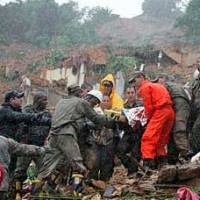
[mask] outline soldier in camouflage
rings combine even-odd
[[[72,172],[78,172],[79,174],[83,174],[86,172],[86,168],[83,164],[82,158],[77,140],[78,134],[81,134],[86,118],[87,118],[93,122],[102,126],[104,125],[111,126],[111,127],[115,126],[115,121],[106,117],[102,115],[97,114],[93,109],[88,102],[81,98],[84,91],[77,85],[72,85],[68,87],[68,96],[60,100],[56,106],[55,112],[52,121],[52,127],[51,125],[49,144],[53,150],[54,154],[46,154],[43,161],[43,164],[39,171],[38,175],[39,179],[43,179],[47,177],[57,168],[59,163],[61,159],[65,158],[72,168]]]
[[[51,119],[51,115],[50,111],[46,108],[48,102],[47,95],[43,92],[39,91],[34,94],[33,99],[33,104],[28,105],[23,108],[23,112],[26,113],[38,114],[39,113],[44,117]],[[31,125],[31,124],[26,126],[26,132],[27,134],[26,143],[29,144],[40,146],[44,146],[44,143],[49,133],[50,127],[51,126],[47,126]],[[17,163],[17,167],[14,174],[15,178],[21,181],[22,183],[26,178],[26,172],[32,160],[36,163],[36,167],[40,165],[41,158],[23,157],[18,157]]]
[[[33,145],[29,145],[21,144],[10,138],[7,138],[3,136],[0,136],[0,164],[1,162],[4,170],[4,175],[2,183],[0,187],[0,200],[4,200],[11,199],[11,197],[8,197],[8,191],[10,182],[9,171],[9,165],[11,160],[11,156],[12,154],[19,155],[30,156],[34,156],[36,157],[42,155],[46,152],[46,149],[43,147],[38,147]]]
[[[175,117],[175,121],[174,125],[170,139],[168,146],[168,150],[169,162],[174,165],[177,161],[179,155],[180,156],[186,160],[190,159],[193,154],[193,152],[190,145],[189,138],[189,134],[187,130],[187,124],[189,116],[190,108],[190,98],[186,92],[185,91],[184,87],[174,82],[171,82],[174,80],[165,74],[161,74],[157,79],[157,82],[165,85],[172,99],[174,105]]]
[[[101,126],[99,127],[88,120],[86,128],[78,137],[78,141],[83,159],[84,163],[89,171],[87,174],[87,179],[89,180],[93,179],[97,180],[99,179],[104,181],[108,181],[112,177],[114,166],[114,131]],[[92,103],[98,98],[100,104],[101,102],[101,107],[95,107],[94,109],[98,112],[103,115],[103,110],[100,108],[107,109],[111,109],[111,104],[110,99],[108,95],[102,96],[101,92],[96,90],[92,90],[86,94],[84,99],[93,107],[96,106],[96,103]],[[100,94],[99,96],[95,94]],[[107,103],[104,102],[107,101]]]

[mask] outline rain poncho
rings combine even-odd
[[[117,94],[115,87],[114,78],[112,74],[109,74],[101,80],[100,85],[100,90],[102,93],[103,95],[104,93],[104,89],[103,82],[106,80],[112,82],[113,86],[112,91],[110,95],[111,105],[112,106],[111,109],[122,109],[123,107],[123,101],[121,97]]]

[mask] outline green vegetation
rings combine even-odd
[[[96,28],[103,23],[111,21],[117,18],[118,16],[112,14],[111,10],[101,7],[95,7],[91,9],[85,8],[79,9],[78,3],[74,1],[70,1],[67,3],[59,5],[53,0],[29,0],[23,1],[19,0],[14,3],[10,3],[3,6],[0,5],[0,44],[19,43],[30,43],[38,46],[43,48],[50,47],[68,47],[76,45],[90,44],[94,44],[99,43],[101,39],[96,32]]]
[[[200,44],[200,22],[199,24],[200,18],[200,1],[198,0],[191,0],[188,5],[186,9],[186,11],[183,17],[179,18],[178,23],[177,21],[177,26],[183,28],[184,31],[187,39],[190,44],[196,44],[196,45]]]
[[[135,65],[136,66],[138,63],[138,59],[137,61],[136,57],[129,55],[131,56],[120,56],[116,55],[115,50],[111,47],[110,46],[108,53],[109,51],[108,63],[106,69],[106,74],[108,73],[112,73],[116,72],[120,70],[122,70],[125,76],[129,74],[131,70],[132,72]]]
[[[190,189],[194,192],[198,194],[200,194],[200,187],[191,187]]]
[[[182,1],[180,0],[145,0],[142,5],[142,8],[145,14],[149,15],[147,16],[157,17],[155,18],[159,17],[161,19],[173,19],[178,17],[179,15],[180,17],[181,11],[179,5],[179,3]]]
[[[55,64],[63,58],[65,54],[63,51],[52,51],[50,54],[46,55],[44,59],[40,60],[37,60],[27,66],[27,70],[30,72],[33,72],[37,67],[46,66],[46,67],[55,65]]]

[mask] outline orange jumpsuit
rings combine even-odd
[[[143,160],[148,159],[155,159],[155,157],[166,156],[165,146],[167,145],[171,131],[173,126],[175,115],[172,107],[173,104],[168,92],[164,86],[160,84],[152,83],[146,79],[142,84],[139,90],[139,95],[142,97],[145,110],[146,116],[149,122],[144,133],[142,137],[141,145],[141,149],[142,155]]]

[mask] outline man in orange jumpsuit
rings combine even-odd
[[[174,123],[174,119],[175,115],[172,107],[173,104],[168,92],[164,86],[160,84],[152,83],[146,79],[144,72],[135,72],[133,76],[129,81],[129,82],[134,84],[140,95],[143,101],[146,116],[148,120],[148,124],[144,133],[142,137],[141,146],[142,157],[144,166],[151,168],[155,168],[155,159],[159,162],[164,162],[166,159],[166,154],[165,147],[168,143],[170,134]]]

